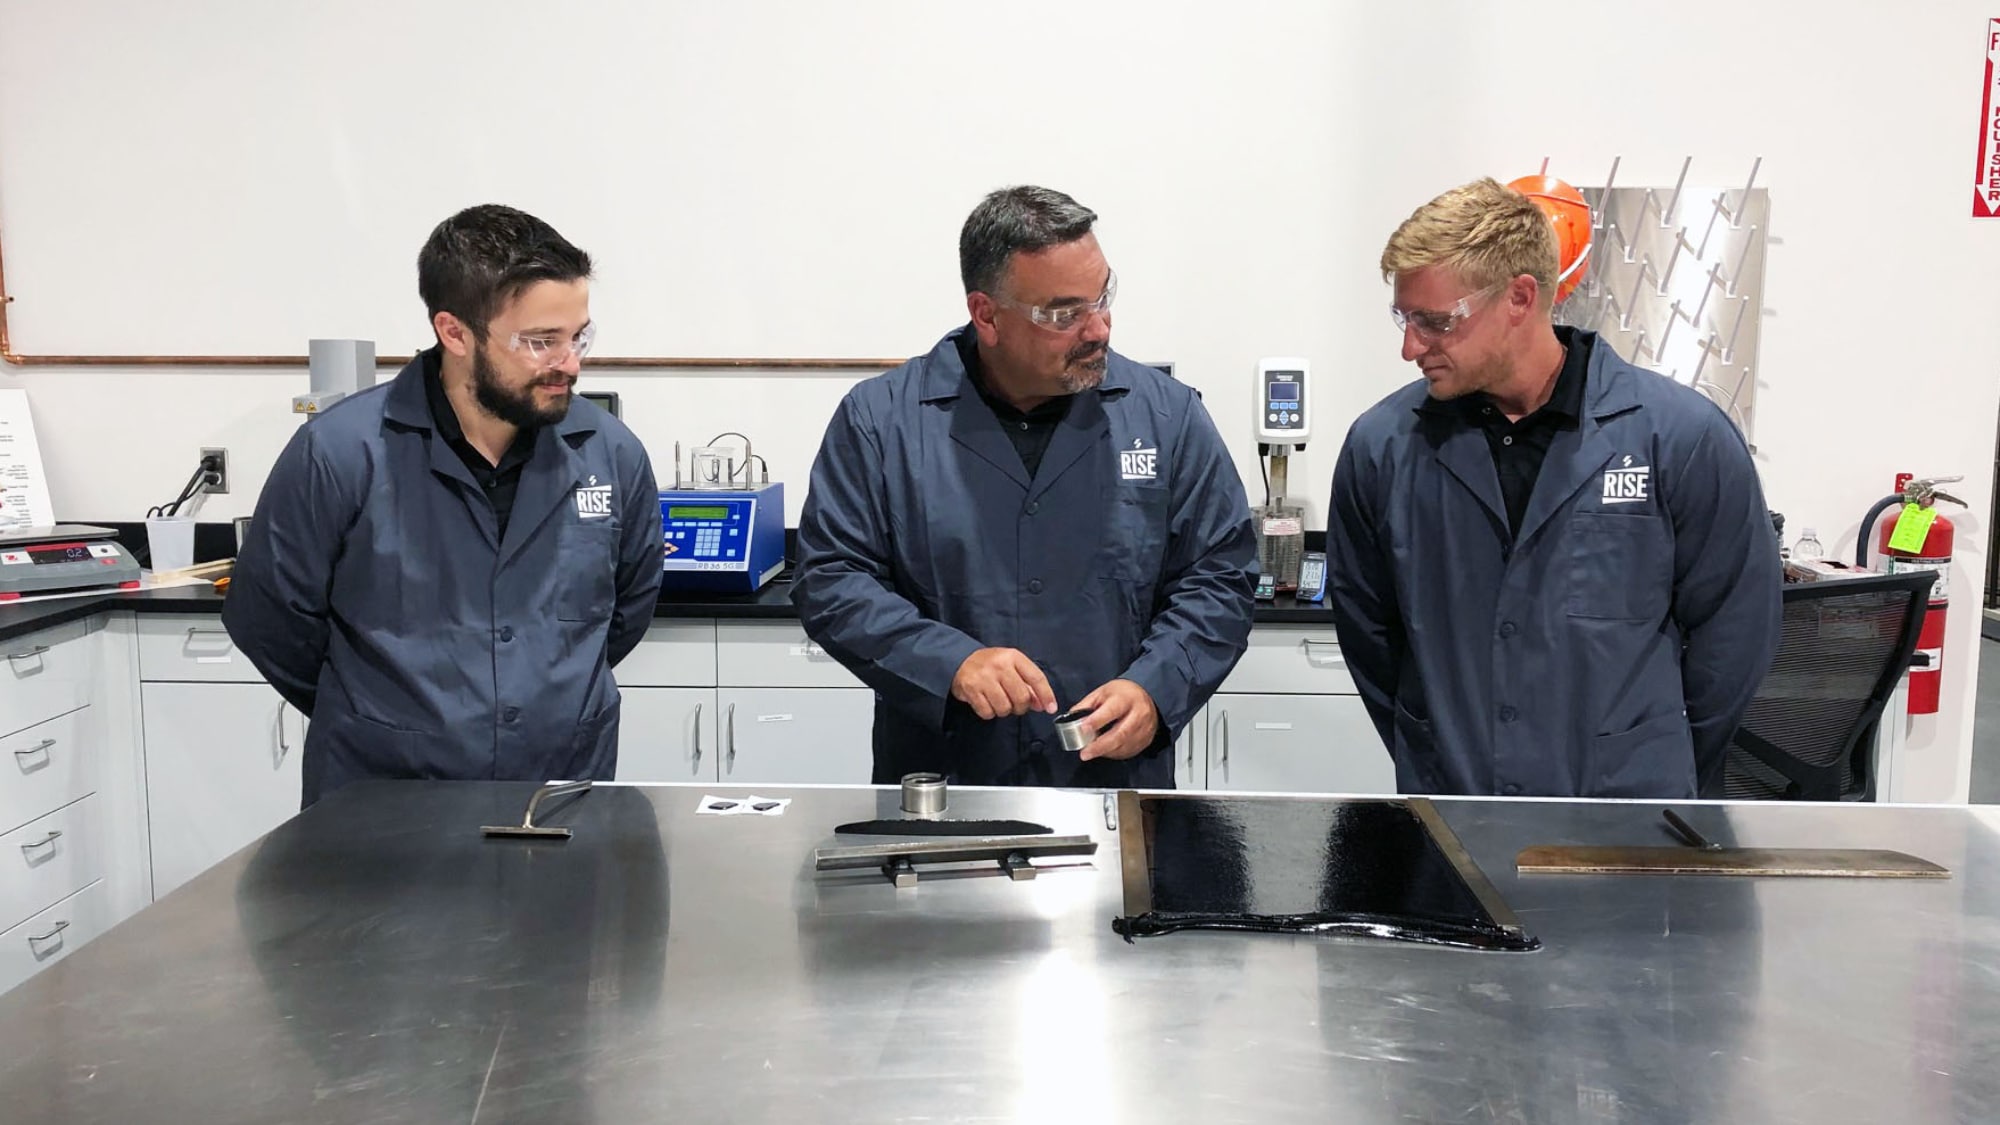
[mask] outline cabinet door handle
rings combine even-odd
[[[59,921],[47,933],[40,935],[31,935],[27,938],[32,955],[38,960],[44,959],[61,948],[61,936],[70,926],[69,921]],[[43,950],[42,945],[51,942],[56,943],[54,948]]]
[[[698,703],[694,713],[693,752],[692,773],[698,773],[703,754],[701,743],[701,735],[703,708],[703,704]]]
[[[726,768],[725,772],[733,774],[733,768],[736,757],[736,751],[734,735],[734,716],[736,705],[732,702],[727,709],[726,718]]]
[[[18,761],[25,762],[37,756],[47,757],[52,747],[56,745],[57,739],[52,738],[45,738],[33,747],[23,750],[18,750],[13,752]]]
[[[27,651],[19,653],[10,653],[5,657],[9,661],[17,661],[30,659],[41,656],[49,651],[49,645],[36,645]]]
[[[1309,663],[1317,659],[1329,660],[1334,667],[1345,670],[1346,666],[1337,643],[1333,641],[1306,639],[1303,643],[1305,655]],[[1319,652],[1320,649],[1331,650],[1330,652]]]
[[[49,830],[43,839],[34,843],[20,845],[21,849],[31,862],[36,858],[33,854],[35,850],[45,848],[52,848],[63,834],[60,830]]]
[[[1211,763],[1220,765],[1224,771],[1224,781],[1227,781],[1227,768],[1229,757],[1229,728],[1228,724],[1229,714],[1226,709],[1219,713],[1214,726],[1217,747],[1220,752],[1219,762],[1212,754]]]
[[[210,635],[228,636],[227,630],[222,628],[194,626],[186,629],[186,634],[190,639],[197,636]]]

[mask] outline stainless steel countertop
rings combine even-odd
[[[577,828],[567,844],[482,839],[479,825],[517,821],[528,785],[399,783],[346,789],[0,1000],[0,1116],[10,1123],[182,1122],[1083,1121],[1927,1122],[1993,1120],[2000,1107],[2000,925],[1995,811],[1989,809],[1676,804],[1712,839],[1760,846],[1895,846],[1951,867],[1950,881],[1517,877],[1511,858],[1526,843],[1661,843],[1657,804],[1440,800],[1439,809],[1543,950],[1505,955],[1347,939],[1186,932],[1127,944],[1110,929],[1121,904],[1118,850],[1096,793],[953,790],[950,816],[1024,818],[1100,840],[1097,856],[1034,880],[932,878],[901,892],[869,873],[813,874],[810,856],[840,822],[898,815],[895,791],[855,788],[756,791],[796,799],[782,817],[695,815],[704,787],[602,787],[551,819]]]

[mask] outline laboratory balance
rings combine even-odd
[[[0,602],[15,600],[27,595],[100,589],[139,589],[141,568],[131,554],[115,540],[116,530],[93,525],[43,525],[0,532]]]
[[[752,453],[746,437],[740,463],[731,450],[711,445],[693,449],[688,476],[682,476],[680,446],[675,447],[675,486],[658,492],[663,534],[663,592],[754,593],[782,571],[785,563],[784,503],[782,483],[769,483],[767,466],[753,484],[751,461],[763,461]]]

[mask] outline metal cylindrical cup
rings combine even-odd
[[[906,815],[929,818],[940,816],[945,810],[947,805],[947,791],[944,776],[937,773],[910,773],[902,778],[901,808]]]
[[[1079,752],[1094,739],[1094,734],[1083,727],[1082,720],[1094,712],[1086,710],[1064,712],[1055,717],[1055,727],[1064,750],[1074,753]]]

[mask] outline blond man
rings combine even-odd
[[[1551,311],[1559,249],[1548,219],[1524,196],[1487,179],[1448,191],[1415,211],[1390,237],[1379,264],[1392,289],[1402,357],[1423,375],[1366,412],[1351,428],[1334,473],[1329,519],[1330,599],[1343,653],[1407,793],[1683,798],[1717,792],[1728,742],[1777,649],[1781,610],[1779,549],[1749,451],[1721,409],[1693,390],[1627,363],[1593,333],[1553,325]]]

